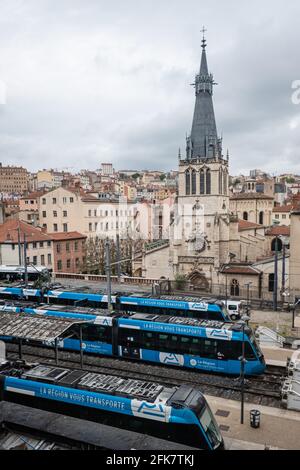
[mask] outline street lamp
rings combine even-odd
[[[300,299],[298,299],[297,302],[294,303],[293,308],[293,313],[292,326],[293,330],[295,327],[295,312],[296,306],[300,303]]]
[[[239,359],[241,363],[240,369],[241,391],[241,414],[240,423],[244,425],[244,399],[245,377],[245,363],[247,362],[245,356],[245,327],[249,325],[248,324],[250,317],[246,315],[243,315],[241,319],[238,323],[242,325],[242,354]]]
[[[247,287],[247,314],[249,314],[250,308],[250,285],[252,285],[252,282],[249,282],[245,284],[245,287]]]
[[[108,237],[105,242],[105,259],[106,257],[105,269],[107,281],[107,299],[108,309],[110,313],[112,311],[111,292],[111,267],[117,265],[117,266],[121,264],[130,260],[132,261],[132,258],[123,259],[119,260],[116,262],[111,263],[110,252],[110,242]]]

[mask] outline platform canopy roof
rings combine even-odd
[[[58,338],[71,327],[75,324],[85,324],[90,322],[86,321],[71,319],[64,319],[50,316],[31,314],[5,312],[1,311],[0,314],[0,336],[11,336],[15,338],[42,341],[53,341]]]

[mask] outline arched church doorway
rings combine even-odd
[[[210,287],[209,282],[204,273],[198,270],[196,270],[192,272],[188,277],[189,282],[193,285],[195,289],[204,290],[204,291],[208,291]]]
[[[277,241],[277,251],[280,252],[282,251],[283,243],[282,245],[282,240],[279,238],[274,238],[271,243],[271,251],[274,252],[276,251],[276,239]]]

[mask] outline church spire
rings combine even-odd
[[[212,74],[209,74],[208,69],[206,53],[206,40],[204,34],[206,30],[203,28],[202,50],[202,54],[199,74],[196,76],[194,85],[195,89],[196,101],[191,134],[187,139],[187,159],[200,158],[222,158],[222,148],[221,139],[218,139],[212,98],[213,92],[213,87],[215,84]]]

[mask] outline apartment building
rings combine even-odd
[[[230,211],[234,214],[240,219],[252,222],[258,224],[268,226],[272,225],[272,214],[274,203],[274,197],[269,196],[262,194],[254,192],[255,193],[239,193],[235,194],[230,197]]]
[[[0,226],[0,264],[13,265],[24,264],[24,233],[26,238],[27,256],[27,263],[36,266],[45,266],[55,272],[78,273],[84,260],[84,251],[86,236],[78,232],[60,233],[47,233],[43,230],[32,226],[22,221],[10,220]],[[20,236],[21,253],[19,253],[18,236],[18,231]],[[21,261],[19,258],[21,254]]]
[[[52,233],[48,234],[52,241],[53,245],[53,269],[55,272],[74,273],[79,273],[82,265],[84,261],[85,247],[86,236],[81,234],[77,232],[70,232],[66,233]]]
[[[108,197],[102,198],[100,194],[95,193],[91,194],[85,193],[82,189],[78,188],[72,189],[60,187],[45,194],[40,198],[39,209],[39,213],[40,223],[47,232],[57,233],[62,232],[79,232],[84,235],[93,237],[98,236],[115,238],[116,233],[124,234],[134,230],[134,205],[126,200],[112,199]]]
[[[290,224],[291,212],[294,206],[290,205],[284,205],[282,206],[275,206],[273,210],[273,223],[277,223],[281,225],[284,225],[289,226]]]
[[[8,194],[15,193],[21,194],[28,190],[28,186],[29,176],[28,172],[25,168],[21,167],[13,166],[2,166],[2,163],[0,163],[0,192]]]
[[[19,265],[18,233],[18,230],[20,234],[21,252],[21,264],[24,264],[24,234],[25,234],[27,246],[27,262],[34,265],[39,265],[46,266],[51,270],[53,267],[53,246],[52,239],[45,232],[22,221],[14,220],[8,220],[0,226],[0,264],[11,265]]]

